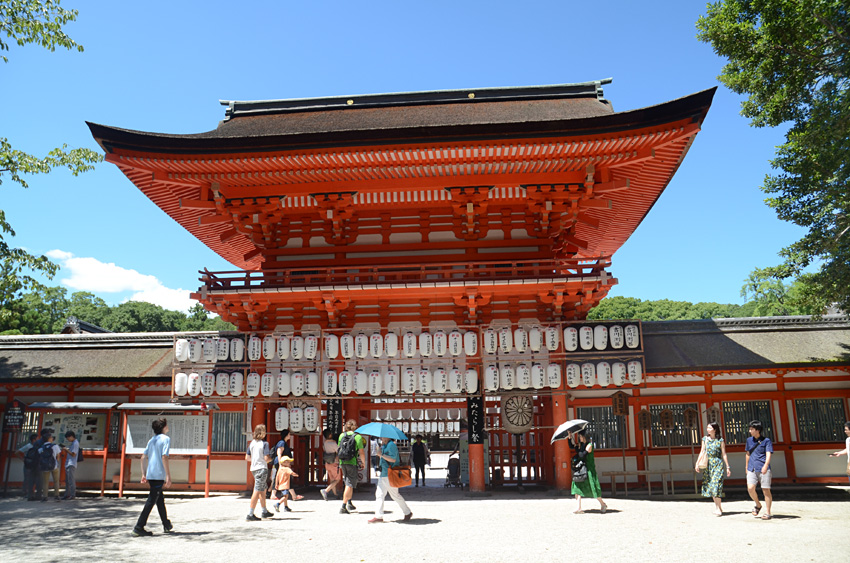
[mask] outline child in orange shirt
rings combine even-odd
[[[275,489],[277,490],[279,496],[277,498],[283,501],[285,512],[292,512],[288,506],[287,499],[288,494],[292,495],[294,501],[296,497],[294,491],[290,490],[290,479],[292,476],[299,477],[291,468],[293,458],[284,455],[279,460],[279,468],[276,477]],[[274,505],[275,510],[279,512],[279,508],[280,502],[276,502]]]

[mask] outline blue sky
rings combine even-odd
[[[158,1],[132,2],[64,0],[63,7],[80,9],[79,19],[65,30],[86,49],[81,53],[12,46],[7,64],[0,63],[0,136],[8,137],[15,148],[40,155],[63,143],[98,149],[84,121],[155,132],[193,133],[214,129],[225,113],[218,100],[277,99],[358,94],[569,83],[614,77],[604,89],[616,112],[650,106],[715,86],[724,61],[696,39],[695,22],[706,6],[700,2],[614,0],[601,4],[569,0],[512,2],[412,2]],[[615,255],[611,271],[621,282],[610,294],[642,298],[741,303],[740,288],[752,268],[778,263],[777,250],[800,237],[802,230],[778,220],[759,189],[783,131],[753,128],[739,115],[741,98],[720,86],[702,130],[672,182],[634,234]],[[151,203],[112,165],[102,162],[96,170],[75,178],[63,171],[31,177],[26,191],[3,177],[0,202],[17,234],[11,244],[51,256],[63,267],[51,284],[95,293],[113,305],[131,298],[151,301],[172,309],[189,308],[188,292],[199,288],[198,269],[234,270]]]

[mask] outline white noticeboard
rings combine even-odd
[[[209,418],[205,415],[198,416],[170,415],[166,417],[169,430],[167,435],[171,438],[170,449],[170,455],[206,455],[209,435]],[[154,435],[151,423],[160,416],[154,415],[131,415],[127,417],[128,427],[126,449],[126,454],[140,454],[144,453],[147,443]]]

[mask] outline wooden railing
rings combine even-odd
[[[595,277],[602,275],[606,267],[610,266],[610,258],[605,257],[591,260],[552,260],[419,264],[408,264],[377,266],[350,266],[312,269],[304,268],[213,272],[202,269],[200,280],[208,290],[233,290],[284,287],[302,287],[307,288],[332,285],[365,284],[427,283],[453,281],[486,281],[503,282],[514,280],[560,277],[576,278]]]

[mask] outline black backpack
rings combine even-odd
[[[571,459],[572,473],[572,481],[577,483],[586,481],[588,477],[587,468],[584,456],[577,454]]]
[[[80,445],[79,447],[76,458],[77,463],[84,461],[83,449]]]
[[[39,448],[44,444],[43,440],[39,439],[33,445],[30,449],[26,452],[24,460],[24,465],[25,469],[32,470],[38,469],[39,465]]]
[[[350,434],[346,433],[342,438],[339,445],[338,454],[337,454],[340,461],[348,461],[354,459],[357,453],[356,434],[352,433]]]
[[[42,471],[53,471],[56,467],[56,459],[54,456],[54,447],[52,442],[44,442],[42,446],[38,449],[39,455],[39,469]]]

